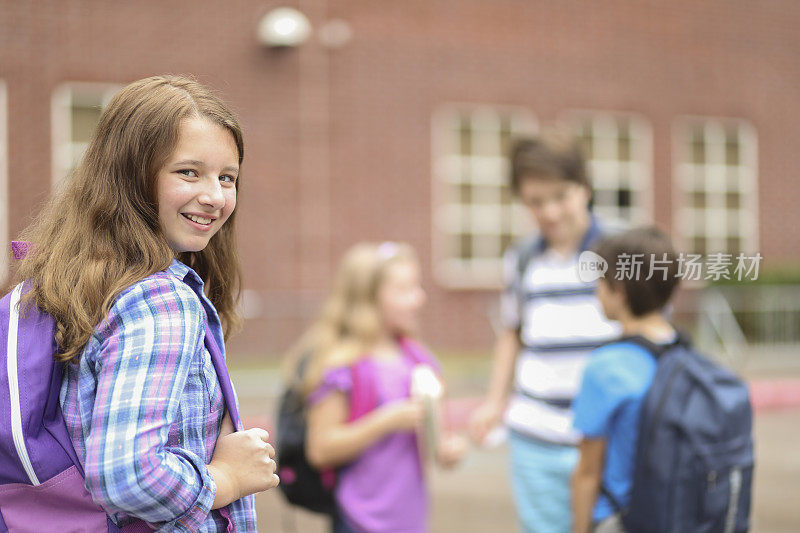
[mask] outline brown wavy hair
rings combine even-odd
[[[591,190],[591,185],[588,173],[584,154],[578,139],[568,131],[551,127],[534,137],[518,139],[513,146],[510,157],[511,163],[510,186],[515,193],[519,193],[521,182],[528,179],[551,179],[562,180],[575,183]]]
[[[76,361],[93,332],[122,291],[143,278],[167,268],[175,257],[195,270],[204,281],[207,294],[219,313],[226,338],[241,327],[237,307],[241,284],[241,273],[235,240],[235,210],[203,251],[175,254],[166,241],[159,224],[156,185],[156,175],[176,146],[181,122],[194,117],[203,118],[228,129],[236,142],[240,165],[244,154],[241,128],[228,107],[206,87],[187,77],[167,75],[148,78],[133,82],[118,92],[104,111],[82,159],[34,222],[19,238],[32,244],[14,276],[18,280],[31,280],[33,289],[25,296],[57,321],[58,361]]]

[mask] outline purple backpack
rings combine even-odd
[[[33,305],[19,307],[18,303],[25,289],[22,283],[0,300],[0,414],[0,531],[63,531],[116,532],[120,531],[99,505],[94,502],[84,485],[84,474],[66,427],[59,402],[62,379],[62,364],[53,359],[58,347],[54,339],[55,321]],[[237,430],[242,428],[229,375],[221,352],[207,325],[205,341],[220,382],[226,404]],[[124,533],[152,530],[144,521],[137,521],[122,528]],[[220,512],[227,519],[227,509]]]

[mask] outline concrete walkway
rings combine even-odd
[[[800,462],[800,377],[795,371],[785,371],[772,376],[758,375],[749,380],[755,411],[756,467],[751,531],[758,533],[797,533],[800,529]],[[437,533],[516,532],[516,520],[508,482],[507,451],[504,444],[494,449],[473,449],[459,468],[451,472],[430,471],[430,485],[432,504],[431,531]],[[280,373],[274,365],[262,367],[233,368],[232,377],[237,387],[246,427],[264,427],[271,431],[278,396],[282,387]],[[276,490],[259,495],[256,500],[259,516],[259,530],[264,532],[313,533],[328,531],[326,519],[286,505],[280,493]],[[453,371],[453,364],[446,360],[445,369],[453,394],[459,394],[448,403],[447,414],[451,424],[456,429],[463,428],[469,413],[480,400],[479,392],[487,373],[473,369],[461,375]]]

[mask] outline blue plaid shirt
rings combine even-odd
[[[210,356],[204,344],[204,310],[212,333],[220,346],[224,346],[221,324],[215,309],[203,292],[203,282],[193,270],[174,260],[169,269],[154,274],[134,284],[121,293],[86,345],[77,364],[66,364],[60,399],[66,423],[78,456],[84,466],[86,486],[92,496],[120,526],[131,522],[133,517],[144,520],[159,531],[200,532],[226,531],[228,514],[235,531],[256,531],[256,518],[253,495],[240,499],[221,510],[210,511],[217,488],[206,467],[212,457],[225,412],[224,399]]]

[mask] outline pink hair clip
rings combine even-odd
[[[377,251],[378,256],[384,261],[388,260],[392,258],[397,254],[399,249],[398,245],[394,242],[389,241],[385,241],[378,246]]]

